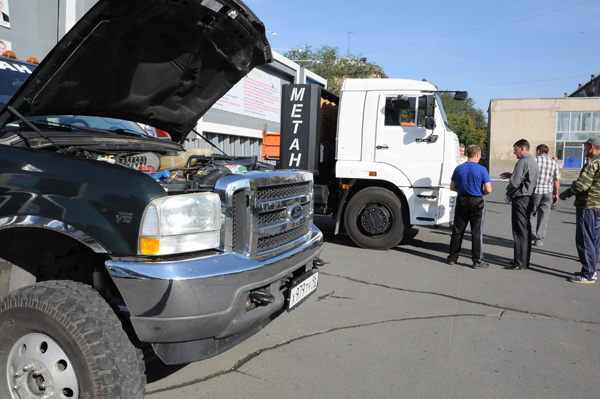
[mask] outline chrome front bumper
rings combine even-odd
[[[256,261],[230,253],[221,253],[199,258],[169,262],[131,262],[110,260],[106,262],[107,269],[123,297],[131,315],[131,321],[138,337],[142,342],[159,343],[176,343],[209,339],[222,339],[240,334],[266,324],[286,303],[285,292],[286,276],[305,272],[313,268],[313,260],[322,250],[323,234],[313,225],[310,239],[301,246],[277,257],[263,261]],[[248,296],[250,292],[262,288],[267,289],[275,298],[273,303],[248,309]]]

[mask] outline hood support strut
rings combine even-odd
[[[41,137],[46,140],[52,144],[57,148],[59,153],[65,154],[65,152],[53,141],[47,136],[36,126],[28,120],[12,106],[8,106],[7,108],[9,112],[13,114],[16,118],[24,123]]]

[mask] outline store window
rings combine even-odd
[[[600,136],[600,112],[559,112],[557,116],[556,139],[557,143],[569,141],[574,142],[583,142],[591,137]]]
[[[583,143],[590,138],[600,136],[600,112],[594,112],[586,111],[584,112],[557,112],[557,118],[556,135],[555,156],[564,162],[564,167],[581,167],[580,163],[582,156]]]
[[[593,118],[592,119],[592,130],[595,131],[600,131],[600,112],[596,112],[592,113]]]
[[[557,132],[568,132],[569,130],[570,117],[570,113],[568,112],[560,112],[558,113],[557,124]]]

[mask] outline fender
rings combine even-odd
[[[107,253],[108,251],[104,248],[102,244],[82,231],[63,222],[42,217],[36,216],[15,215],[0,218],[0,230],[14,228],[27,227],[40,228],[54,231],[68,236],[80,242],[97,253]]]
[[[2,147],[0,151],[0,215],[5,225],[25,223],[42,226],[64,232],[69,231],[78,232],[74,236],[95,247],[114,254],[136,254],[139,229],[144,210],[152,199],[167,195],[159,184],[141,172],[104,162],[26,148]]]

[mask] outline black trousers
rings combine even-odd
[[[532,238],[531,229],[531,216],[533,209],[533,201],[531,196],[514,197],[512,201],[511,214],[512,230],[514,242],[514,261],[516,265],[522,268],[528,268],[529,266],[531,254],[531,242]]]
[[[470,224],[472,240],[472,248],[471,255],[473,263],[480,263],[483,261],[482,238],[482,234],[484,218],[485,202],[483,197],[478,197],[458,196],[456,204],[454,221],[451,239],[448,259],[456,261],[458,258],[467,224]]]

